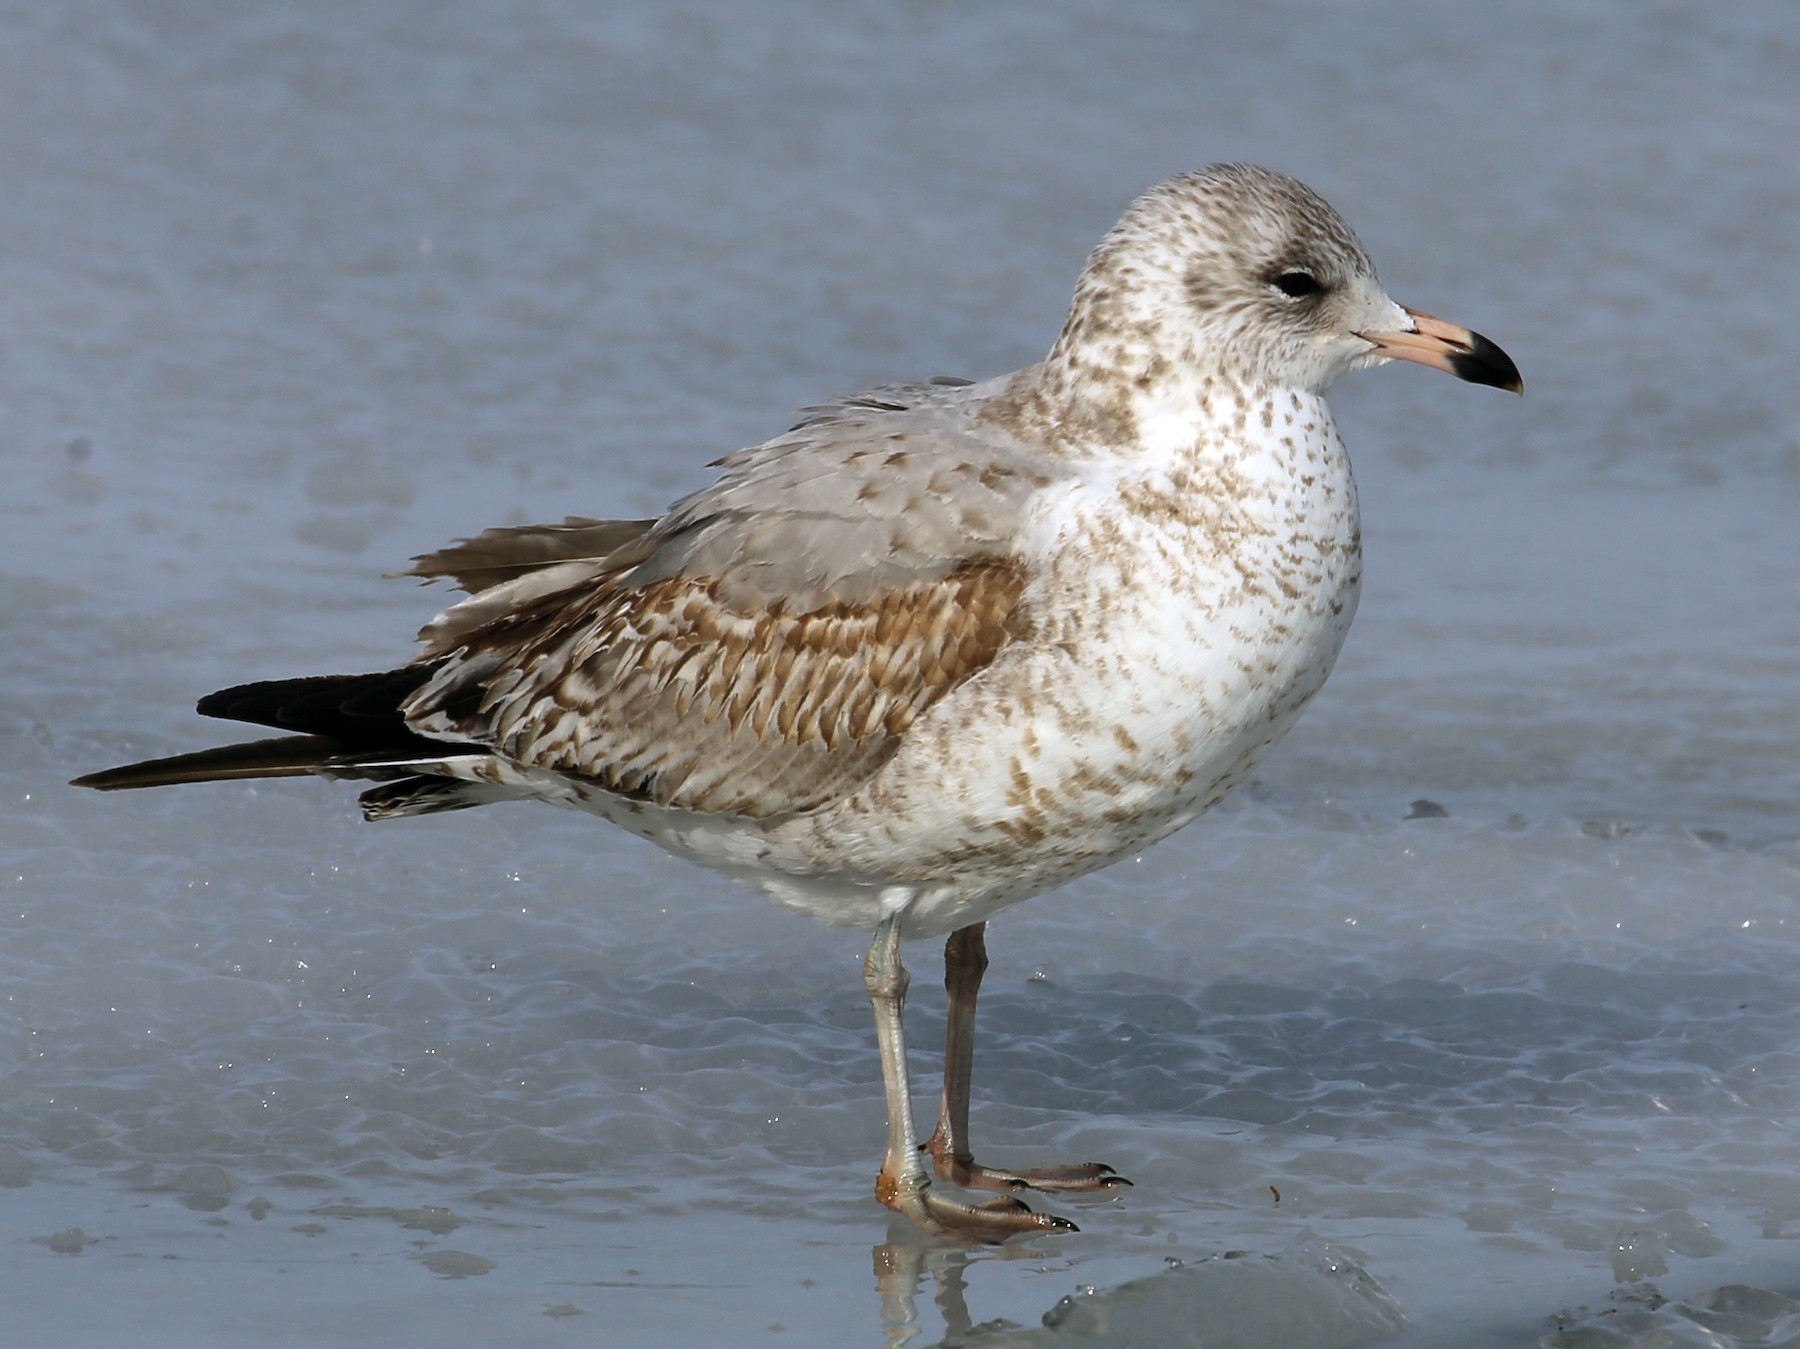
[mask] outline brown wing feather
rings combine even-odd
[[[638,587],[585,587],[550,595],[495,618],[465,638],[441,670],[405,707],[409,723],[430,735],[473,740],[527,765],[581,775],[616,793],[695,811],[765,818],[810,810],[847,795],[885,763],[912,722],[947,692],[986,667],[1018,633],[1025,571],[1008,559],[963,562],[945,575],[866,599],[834,601],[794,614],[779,604],[746,614],[722,603],[718,580],[675,576]]]
[[[516,579],[525,574],[565,561],[605,562],[614,569],[640,562],[649,550],[634,550],[654,524],[654,520],[602,520],[568,516],[562,523],[489,528],[478,535],[413,558],[414,565],[403,574],[428,579],[450,577],[459,588],[474,594]]]

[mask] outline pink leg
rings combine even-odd
[[[907,1075],[902,1012],[909,978],[899,958],[899,922],[906,908],[902,901],[884,913],[865,961],[864,978],[873,1009],[884,1076],[889,1122],[889,1140],[885,1160],[876,1182],[877,1199],[925,1231],[971,1241],[998,1242],[1021,1232],[1074,1231],[1075,1225],[1062,1218],[1033,1212],[1014,1197],[1003,1196],[972,1206],[938,1195],[925,1171],[915,1133]]]
[[[948,1023],[942,1106],[936,1129],[925,1147],[933,1159],[937,1177],[966,1187],[1006,1191],[1028,1188],[1050,1191],[1091,1191],[1111,1189],[1132,1184],[1104,1163],[1083,1163],[1032,1169],[1008,1170],[985,1167],[974,1162],[968,1139],[968,1117],[973,1055],[973,1032],[979,987],[988,964],[985,947],[985,923],[977,923],[952,932],[945,945],[946,986],[948,994]]]

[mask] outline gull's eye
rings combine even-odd
[[[1314,295],[1325,289],[1315,276],[1308,272],[1299,270],[1289,270],[1276,275],[1271,281],[1271,285],[1289,298],[1298,299]]]

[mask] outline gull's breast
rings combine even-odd
[[[1099,475],[1046,498],[1028,539],[1032,580],[1023,603],[1028,618],[1018,642],[912,726],[894,758],[852,798],[774,832],[761,864],[775,867],[772,878],[751,878],[784,900],[836,921],[863,921],[882,885],[903,884],[923,890],[910,931],[946,930],[1147,846],[1195,818],[1245,777],[1324,683],[1353,617],[1361,577],[1356,494],[1341,446],[1327,420],[1318,434],[1238,445],[1236,454],[1199,453],[1165,471]]]

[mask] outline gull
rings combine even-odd
[[[976,1163],[967,1131],[974,1021],[989,917],[1013,904],[1155,844],[1220,801],[1284,734],[1324,682],[1355,614],[1361,575],[1358,504],[1349,462],[1323,397],[1339,374],[1401,359],[1516,393],[1523,387],[1514,362],[1483,336],[1391,301],[1356,235],[1321,197],[1295,179],[1252,165],[1224,164],[1170,178],[1135,201],[1088,258],[1060,335],[1043,361],[998,378],[887,385],[811,407],[787,433],[715,461],[717,480],[653,518],[495,528],[414,560],[410,576],[450,579],[468,594],[425,626],[418,655],[392,671],[250,682],[201,699],[200,713],[277,729],[285,735],[97,772],[75,782],[100,789],[309,774],[375,782],[359,799],[370,821],[532,798],[588,811],[828,922],[874,929],[864,968],[884,1075],[889,1137],[875,1195],[925,1231],[977,1243],[1075,1226],[1024,1204],[1015,1191],[1107,1191],[1129,1182],[1100,1162],[1017,1170]],[[903,939],[945,936],[948,1030],[939,1122],[919,1145],[905,1058]],[[948,1196],[926,1168],[941,1182],[998,1193],[979,1203]]]

